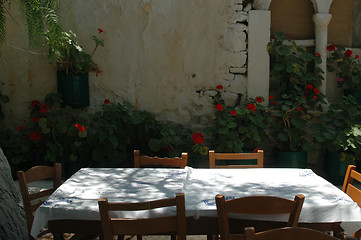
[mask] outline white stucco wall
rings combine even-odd
[[[211,97],[217,84],[223,84],[227,92],[227,99],[231,102],[241,95],[245,95],[247,87],[246,67],[247,57],[247,23],[250,6],[242,6],[242,0],[91,0],[84,1],[75,0],[61,0],[61,10],[65,29],[70,29],[78,34],[78,40],[88,52],[92,51],[94,44],[89,35],[97,34],[97,27],[104,30],[105,47],[98,49],[93,58],[103,71],[97,78],[94,73],[90,75],[90,84],[91,108],[97,109],[106,97],[115,102],[127,100],[139,108],[153,112],[161,119],[195,126],[204,124],[213,110]],[[27,117],[29,102],[33,99],[43,100],[46,94],[56,91],[55,67],[50,65],[46,55],[47,49],[35,49],[39,54],[30,53],[27,48],[26,34],[14,3],[11,11],[21,25],[15,24],[8,18],[7,29],[7,43],[2,50],[3,54],[0,69],[0,82],[4,82],[3,93],[8,94],[11,102],[3,105],[7,117],[5,123],[16,125]]]

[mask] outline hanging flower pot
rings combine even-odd
[[[81,75],[68,75],[57,73],[57,89],[58,93],[62,94],[63,105],[68,105],[74,108],[80,108],[89,106],[90,102],[89,97],[89,86],[88,73]]]

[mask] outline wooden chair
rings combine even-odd
[[[263,150],[259,150],[255,153],[217,153],[216,154],[214,150],[209,150],[209,168],[263,168],[263,164],[264,154]],[[257,161],[257,164],[251,165],[250,164],[244,165],[228,165],[222,164],[224,165],[216,164],[217,159],[218,160],[250,160],[253,159]]]
[[[234,199],[226,201],[224,196],[219,194],[215,197],[217,209],[218,223],[219,230],[220,234],[220,239],[225,240],[232,239],[233,237],[230,233],[228,214],[232,213],[231,214],[266,215],[289,214],[288,222],[284,225],[295,227],[297,226],[304,200],[304,197],[301,193],[295,196],[294,200],[290,200],[278,197],[270,196],[252,196]]]
[[[255,233],[255,229],[253,227],[245,228],[244,238],[240,238],[238,239],[251,240],[340,240],[337,238],[329,235],[322,232],[311,229],[298,227],[288,227],[269,230],[261,232]]]
[[[29,234],[30,234],[31,229],[34,217],[34,213],[37,209],[46,199],[49,196],[60,186],[62,182],[61,175],[62,171],[60,163],[55,163],[53,167],[49,166],[37,166],[33,167],[26,171],[18,171],[17,174],[18,179],[23,200]],[[39,191],[35,193],[29,193],[28,185],[29,183],[49,179],[53,179],[53,187],[49,189]]]
[[[150,157],[145,155],[141,156],[139,150],[134,150],[134,168],[140,168],[142,164],[143,165],[158,165],[174,167],[181,168],[185,168],[187,165],[188,157],[188,153],[182,153],[181,157],[168,158]]]
[[[352,165],[349,165],[347,169],[343,185],[342,191],[343,191],[348,195],[349,195],[351,199],[357,203],[360,208],[361,206],[361,190],[354,186],[354,180],[359,181],[357,182],[361,183],[361,174],[356,171],[356,166]],[[356,232],[355,232],[353,236],[357,239],[360,240],[361,236],[361,229]]]
[[[177,193],[175,198],[162,199],[158,200],[138,203],[118,203],[110,202],[106,199],[99,199],[98,202],[103,232],[104,240],[113,240],[115,239],[114,235],[138,235],[136,236],[154,234],[168,234],[172,233],[176,234],[179,240],[186,240],[186,229],[185,206],[184,193]],[[140,219],[118,218],[110,218],[110,211],[132,211],[147,210],[165,207],[170,207],[172,206],[176,206],[177,212],[176,216],[168,216]]]

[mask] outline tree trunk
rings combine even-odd
[[[0,146],[0,240],[28,240],[29,238],[26,221],[24,209],[21,205],[21,195],[16,187],[11,175],[10,167],[6,158]]]

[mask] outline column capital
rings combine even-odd
[[[330,6],[333,0],[311,0],[311,1],[313,4],[314,9],[315,13],[329,13]]]
[[[331,20],[332,16],[332,14],[322,13],[317,13],[313,15],[313,20],[315,23],[317,28],[318,27],[327,27],[329,24]]]

